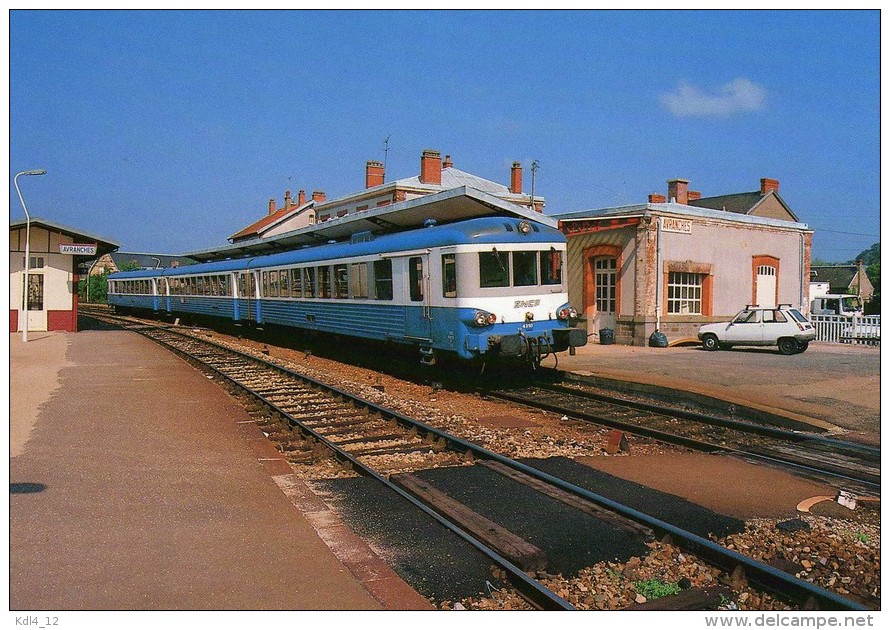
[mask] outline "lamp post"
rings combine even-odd
[[[17,182],[20,175],[44,175],[47,171],[43,169],[37,169],[19,172],[14,176],[14,184],[26,216],[26,238],[24,268],[23,304],[22,313],[23,319],[22,342],[28,342],[28,301],[29,279],[30,251],[29,247],[30,243],[30,217],[25,203]]]

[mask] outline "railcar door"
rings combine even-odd
[[[432,341],[432,310],[430,304],[430,287],[429,254],[417,255],[407,258],[408,272],[408,290],[405,321],[406,329],[406,337],[424,341]]]

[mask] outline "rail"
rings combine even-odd
[[[836,315],[811,315],[810,319],[816,330],[816,341],[838,343],[851,343],[873,345],[880,345],[880,315],[847,317]]]

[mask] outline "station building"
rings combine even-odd
[[[25,312],[29,331],[77,331],[78,295],[78,268],[84,262],[116,250],[120,245],[107,239],[43,219],[35,218],[30,221],[29,269],[27,287],[27,309],[24,301],[25,289],[25,248],[27,225],[25,220],[10,222],[9,270],[10,274],[10,333],[23,330]]]
[[[645,346],[653,333],[660,330],[671,344],[695,340],[701,324],[726,320],[749,303],[766,307],[788,302],[808,313],[812,229],[800,221],[778,194],[779,181],[763,178],[759,190],[705,198],[688,188],[688,180],[668,180],[668,196],[652,193],[646,204],[581,211],[554,215],[568,240],[567,276],[570,302],[581,312],[583,325],[595,340],[602,330],[611,331],[617,343]]]

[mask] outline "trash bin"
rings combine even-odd
[[[649,346],[652,347],[660,347],[658,348],[668,347],[668,340],[666,336],[662,333],[658,331],[652,333],[649,339]]]
[[[614,334],[614,330],[608,328],[604,328],[599,330],[600,345],[609,345],[614,344],[615,340]]]

